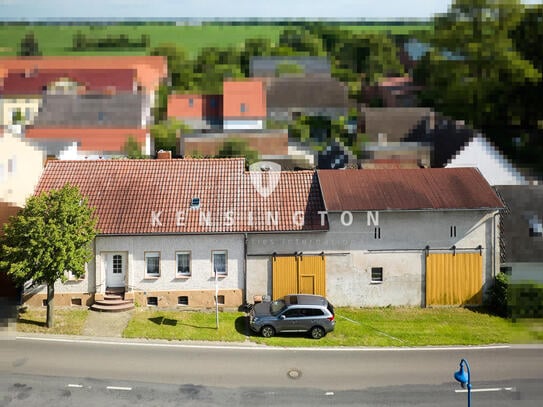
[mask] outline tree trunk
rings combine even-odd
[[[54,283],[50,283],[48,284],[47,285],[47,317],[46,322],[47,328],[52,328],[53,326],[54,320],[53,316],[54,296]]]

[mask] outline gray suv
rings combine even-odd
[[[300,294],[292,294],[271,302],[256,303],[250,312],[250,325],[251,329],[265,337],[271,337],[280,332],[309,332],[312,338],[319,339],[328,333],[334,330],[335,323],[334,316],[334,307],[323,297],[314,295]]]

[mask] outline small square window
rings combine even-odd
[[[74,306],[82,306],[82,299],[80,298],[71,298],[71,305]]]
[[[191,199],[190,209],[199,209],[200,207],[200,199],[199,197],[195,197]]]
[[[381,267],[372,267],[371,270],[371,282],[374,283],[382,283],[383,281],[383,268]]]
[[[225,301],[225,296],[223,295],[219,295],[215,298],[217,299],[217,304],[222,305],[224,305]]]
[[[190,252],[177,252],[176,254],[177,270],[176,272],[178,276],[184,277],[188,277],[191,275],[190,260]]]
[[[42,306],[46,307],[47,305],[47,299],[43,299],[42,302]]]
[[[152,277],[158,277],[160,274],[160,253],[158,252],[146,252],[145,254],[146,270],[146,275]]]
[[[179,296],[178,299],[178,305],[187,306],[189,305],[189,301],[188,296]]]
[[[220,276],[223,275],[227,275],[227,252],[225,251],[213,251],[212,254],[213,270],[214,274],[216,274]]]
[[[158,306],[158,297],[154,297],[155,296],[151,297],[147,297],[147,306]]]

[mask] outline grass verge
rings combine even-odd
[[[219,329],[216,328],[216,314],[212,312],[194,311],[160,311],[144,309],[137,309],[123,333],[123,337],[128,338],[166,339],[171,340],[194,340],[225,341],[232,342],[245,340],[244,331],[245,327],[239,326],[244,315],[243,313],[229,312],[219,313]]]
[[[65,309],[59,308],[54,310],[54,326],[50,329],[46,327],[46,309],[33,309],[29,308],[25,312],[19,313],[17,321],[17,331],[28,333],[40,333],[66,335],[81,335],[88,315],[89,311],[85,309]]]

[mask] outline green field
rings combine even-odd
[[[140,38],[142,34],[149,34],[152,47],[165,43],[173,43],[184,48],[193,57],[201,48],[212,46],[222,47],[242,45],[246,38],[270,38],[275,43],[284,27],[276,25],[239,25],[235,26],[227,25],[180,26],[170,25],[151,24],[148,25],[0,25],[0,55],[16,55],[18,46],[25,34],[31,31],[35,33],[42,55],[114,55],[125,54],[142,55],[147,54],[148,50],[140,49],[105,51],[73,52],[71,48],[73,35],[79,31],[89,37],[102,37],[125,34],[131,38]],[[388,31],[393,34],[406,34],[414,30],[418,31],[431,28],[430,26],[412,25],[345,25],[341,28],[351,29],[355,32],[377,32]]]

